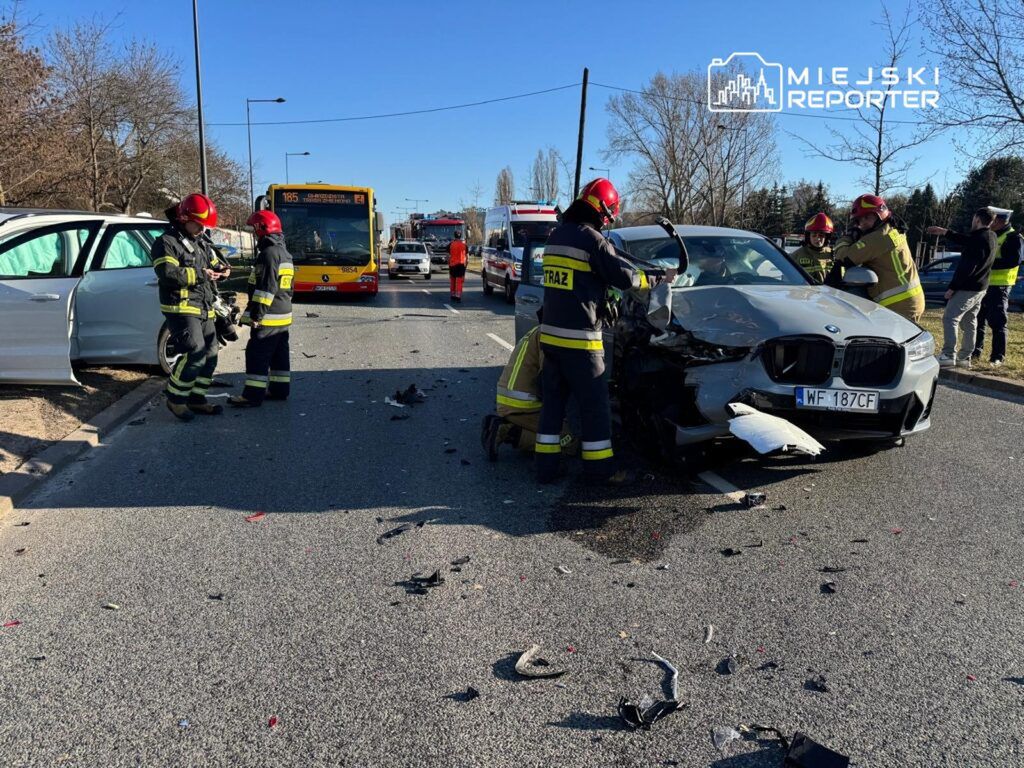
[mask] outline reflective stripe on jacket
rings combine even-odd
[[[1016,282],[1022,257],[1022,237],[1009,225],[1001,232],[997,233],[997,254],[991,273],[989,285],[994,286],[1013,286]]]
[[[588,351],[602,351],[601,330],[603,324],[599,315],[599,308],[609,286],[623,290],[647,287],[646,276],[629,262],[617,256],[613,247],[597,230],[586,224],[563,222],[552,231],[544,248],[543,259],[544,288],[543,321],[540,331],[541,344]]]
[[[841,237],[834,249],[835,260],[844,259],[852,264],[869,268],[878,275],[878,283],[868,289],[869,296],[879,304],[909,318],[919,317],[925,307],[924,294],[905,236],[887,223],[868,233],[855,242],[846,236]]]
[[[791,258],[806,272],[819,283],[823,282],[833,263],[831,249],[826,247],[820,250],[815,249],[808,245],[804,245],[791,254]]]
[[[212,284],[204,273],[205,269],[217,269],[223,264],[204,235],[194,239],[173,224],[154,244],[151,253],[154,270],[158,279],[158,292],[161,311],[166,315],[190,315],[205,319],[211,316],[215,293]]]
[[[540,345],[540,329],[535,327],[522,337],[516,345],[498,380],[496,395],[497,414],[503,417],[516,413],[523,414],[539,412],[542,404],[540,393],[540,373],[542,362],[542,355]]]
[[[257,255],[253,270],[249,277],[247,293],[250,299],[240,321],[244,324],[259,323],[261,327],[275,328],[289,326],[292,322],[292,303],[294,268],[291,255],[287,251],[283,234],[275,233],[261,238],[257,244]]]

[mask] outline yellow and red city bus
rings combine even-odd
[[[375,296],[379,289],[379,238],[384,216],[375,212],[373,188],[327,184],[274,184],[269,186],[265,197],[258,198],[256,208],[273,210],[281,220],[287,246],[295,265],[294,289],[295,293],[312,292],[347,293]]]

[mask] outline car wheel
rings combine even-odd
[[[482,275],[483,288],[483,292],[485,296],[493,295],[494,291],[494,287],[489,281],[486,276],[486,274]]]
[[[428,272],[424,277],[425,280],[431,280],[432,278],[432,273]]]
[[[504,285],[504,296],[506,303],[513,304],[515,300],[515,288],[510,278],[506,277]]]
[[[164,376],[169,376],[175,364],[180,356],[174,349],[171,339],[171,333],[165,322],[161,329],[158,337],[157,348],[158,364]]]

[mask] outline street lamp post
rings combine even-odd
[[[253,173],[252,151],[251,130],[250,103],[284,103],[285,99],[281,97],[274,99],[246,99],[247,134],[248,140],[248,162],[249,178],[250,200],[251,204],[254,204],[255,198],[254,192]]]
[[[286,183],[290,183],[289,170],[289,163],[288,158],[291,156],[309,156],[311,153],[307,151],[303,152],[291,152],[293,153],[285,152],[286,172]]]
[[[405,198],[406,201],[414,203],[414,208],[419,207],[418,204],[423,203],[429,202],[429,199],[421,199]]]
[[[591,166],[587,168],[592,171],[604,172],[606,178],[611,181],[610,169]]]
[[[194,45],[196,76],[196,86],[198,121],[198,132],[200,167],[200,179],[201,191],[204,195],[208,194],[208,181],[206,159],[205,128],[204,124],[202,90],[200,59],[198,10],[198,0],[193,0]]]

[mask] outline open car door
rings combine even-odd
[[[70,343],[74,295],[84,260],[95,239],[100,221],[75,221],[39,227],[12,235],[0,243],[0,382],[56,385],[79,384],[71,368]]]

